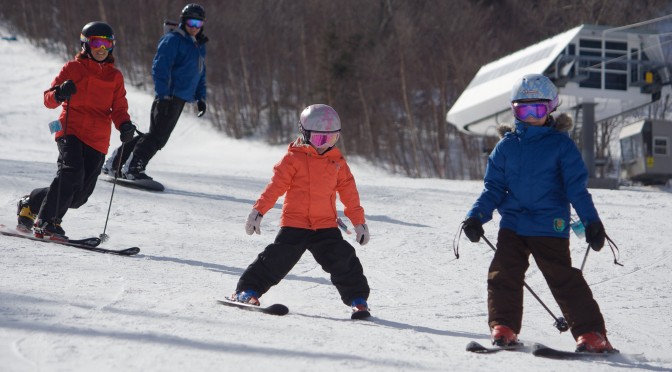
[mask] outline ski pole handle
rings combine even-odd
[[[338,218],[337,219],[337,223],[340,229],[341,228],[346,234],[351,235],[352,233],[348,228],[346,224],[342,221],[340,217]]]

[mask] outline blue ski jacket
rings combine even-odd
[[[175,96],[187,102],[191,102],[206,99],[206,66],[205,62],[206,52],[205,44],[192,37],[181,28],[177,28],[165,34],[161,38],[153,61],[152,70],[156,98],[163,98]]]
[[[485,174],[483,191],[468,213],[466,217],[477,217],[483,224],[491,220],[493,211],[497,209],[501,216],[500,227],[512,230],[522,236],[541,236],[569,238],[570,202],[584,225],[600,220],[587,187],[588,173],[577,146],[569,136],[567,132],[566,124],[560,125],[552,117],[549,125],[540,127],[532,126],[520,121],[516,121],[514,130],[507,132],[499,142],[489,157]],[[571,119],[564,114],[563,122],[571,124]]]

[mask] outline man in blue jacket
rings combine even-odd
[[[155,88],[155,99],[152,105],[149,131],[143,135],[135,137],[133,141],[127,144],[120,159],[121,147],[114,151],[102,171],[109,175],[114,175],[114,171],[118,170],[119,162],[123,165],[120,176],[132,180],[152,179],[145,172],[148,163],[155,154],[165,146],[181,114],[186,102],[197,102],[198,118],[206,113],[206,67],[205,62],[206,52],[205,43],[209,40],[203,33],[205,18],[204,8],[197,4],[188,4],[182,10],[178,27],[167,33],[161,38],[153,61],[152,72]]]
[[[515,118],[515,128],[500,127],[501,139],[489,157],[484,180],[484,190],[474,204],[462,226],[464,232],[470,241],[478,242],[483,234],[482,224],[491,220],[495,208],[500,213],[501,218],[496,251],[488,272],[488,312],[493,344],[503,346],[515,344],[522,325],[524,276],[529,264],[529,255],[533,256],[564,316],[577,343],[577,352],[608,352],[614,350],[607,339],[604,320],[596,301],[580,270],[572,268],[569,243],[570,202],[585,226],[586,238],[592,249],[598,251],[604,246],[606,234],[587,188],[588,173],[579,151],[567,132],[572,126],[571,119],[564,114],[555,119],[550,115],[558,106],[558,89],[544,74],[530,74],[517,81],[512,90],[511,105]]]

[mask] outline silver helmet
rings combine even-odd
[[[340,137],[341,124],[340,119],[337,113],[332,107],[322,104],[315,104],[304,109],[300,116],[299,127],[304,143],[313,145],[316,149],[321,154],[333,148]]]
[[[556,109],[558,105],[558,89],[549,78],[542,74],[528,74],[517,80],[512,89],[510,102],[517,102],[523,100],[546,100],[551,102],[550,112]]]
[[[322,104],[315,104],[304,109],[300,116],[299,126],[301,131],[333,132],[341,130],[341,124],[340,119],[336,111],[330,106]]]

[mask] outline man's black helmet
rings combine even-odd
[[[112,28],[106,23],[97,21],[95,22],[91,22],[85,25],[81,31],[81,35],[86,38],[94,36],[103,36],[109,38],[114,39],[114,32]]]
[[[205,20],[205,11],[203,7],[198,4],[192,3],[185,6],[182,11],[180,16],[182,21],[189,19],[194,19]]]

